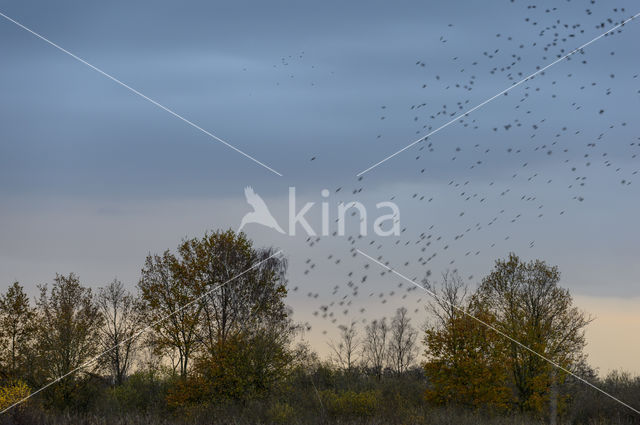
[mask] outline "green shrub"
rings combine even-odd
[[[375,415],[381,400],[381,395],[379,391],[368,391],[360,392],[348,391],[337,393],[331,390],[325,390],[320,393],[323,404],[328,414],[336,418],[360,418],[371,417]]]
[[[165,405],[164,401],[166,396],[168,384],[167,379],[160,379],[154,372],[145,371],[132,374],[122,385],[111,388],[107,391],[107,400],[110,408],[114,407],[121,412],[127,412],[146,413],[163,409]]]

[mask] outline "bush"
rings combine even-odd
[[[5,409],[28,396],[30,393],[30,389],[24,382],[20,381],[15,382],[7,385],[0,388],[0,411]],[[18,405],[13,409],[20,409],[24,407],[24,405]]]
[[[328,414],[336,418],[366,418],[374,416],[377,410],[381,400],[381,395],[379,391],[366,391],[362,392],[346,391],[341,393],[337,393],[331,390],[323,390],[320,394],[324,406]]]
[[[133,374],[121,385],[107,390],[106,404],[106,408],[111,411],[115,410],[121,413],[129,412],[142,413],[142,414],[162,411],[165,407],[165,400],[169,383],[164,379],[158,377],[156,373],[151,371],[141,371]]]

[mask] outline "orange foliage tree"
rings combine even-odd
[[[437,404],[452,404],[478,409],[482,408],[494,411],[503,411],[508,409],[512,399],[512,392],[509,386],[508,371],[505,367],[504,344],[496,333],[471,317],[456,309],[449,309],[448,313],[440,316],[440,322],[426,329],[424,340],[427,348],[425,353],[427,360],[423,366],[429,381],[429,387],[425,393],[427,400]],[[472,301],[467,305],[457,306],[486,323],[493,323],[493,317]]]

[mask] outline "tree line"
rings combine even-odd
[[[571,373],[604,385],[622,384],[635,389],[632,396],[640,400],[638,379],[619,374],[613,382],[601,381],[586,361],[584,329],[592,319],[574,305],[569,291],[561,287],[559,269],[540,260],[525,262],[514,254],[496,261],[490,273],[474,289],[467,286],[456,272],[445,272],[436,283],[426,276],[422,284],[434,295],[422,318],[426,323],[413,322],[405,308],[398,308],[393,317],[370,320],[361,330],[355,321],[339,327],[339,338],[330,342],[331,360],[321,360],[307,344],[294,343],[300,327],[292,321],[292,312],[285,304],[287,293],[287,260],[273,256],[274,248],[256,248],[246,235],[228,231],[209,232],[202,237],[183,240],[175,250],[147,256],[134,294],[117,279],[95,291],[83,285],[76,274],[57,275],[49,285],[41,285],[34,304],[17,281],[0,294],[0,405],[2,409],[55,379],[59,381],[12,411],[15,416],[28,409],[32,412],[120,412],[124,414],[198,412],[235,406],[242,416],[261,402],[260,421],[290,423],[299,422],[303,405],[310,422],[340,418],[361,420],[399,403],[393,414],[406,414],[420,424],[419,414],[454,407],[460,411],[504,417],[515,415],[547,421],[592,419],[576,412],[586,391]],[[620,417],[632,424],[637,418],[593,394],[601,403],[598,412],[613,408]]]
[[[220,385],[216,375],[223,374],[230,380],[243,380],[246,374],[260,374],[261,382],[250,382],[257,389],[266,388],[288,361],[286,349],[295,330],[284,302],[286,295],[286,261],[272,257],[272,249],[255,249],[245,235],[228,231],[209,233],[203,237],[184,240],[175,251],[147,256],[137,288],[138,292],[134,297],[118,279],[95,291],[82,285],[76,274],[56,275],[51,285],[39,285],[39,296],[33,306],[18,281],[0,296],[0,336],[3,340],[0,379],[5,382],[20,380],[32,388],[38,388],[81,367],[79,373],[62,380],[45,395],[48,405],[62,407],[79,403],[88,376],[102,374],[113,385],[122,385],[131,370],[137,353],[143,348],[151,350],[155,358],[170,365],[170,370],[185,381],[192,374]]]

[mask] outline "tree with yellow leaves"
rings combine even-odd
[[[558,268],[539,260],[524,262],[512,252],[506,260],[497,260],[492,271],[482,282],[477,293],[478,299],[495,318],[495,327],[521,344],[507,340],[506,352],[507,362],[516,394],[517,405],[521,411],[531,411],[542,413],[548,409],[551,421],[555,422],[557,414],[557,386],[566,378],[566,373],[550,364],[544,357],[568,370],[574,369],[584,363],[585,355],[583,351],[586,344],[584,330],[592,319],[576,307],[568,290],[559,286],[560,276]],[[525,349],[522,345],[532,349],[535,353]]]
[[[429,305],[434,321],[426,328],[424,340],[426,347],[424,369],[430,384],[425,394],[427,399],[436,404],[452,404],[476,409],[485,408],[494,411],[502,411],[508,408],[512,400],[508,372],[504,365],[504,357],[503,342],[497,334],[470,316],[471,315],[487,323],[493,323],[493,316],[471,297],[467,296],[467,290],[457,273],[445,272],[439,288],[425,282],[438,297]]]
[[[478,407],[484,405],[500,409],[515,407],[520,411],[548,417],[552,424],[556,421],[560,403],[558,387],[566,377],[566,370],[572,370],[584,364],[585,328],[591,319],[573,305],[569,291],[559,286],[560,275],[558,269],[540,261],[523,262],[513,253],[507,260],[497,260],[494,269],[482,281],[476,292],[467,297],[467,289],[456,274],[446,273],[436,299],[430,306],[436,323],[426,329],[425,340],[427,347],[425,369],[430,382],[427,398],[438,403],[455,403]]]

